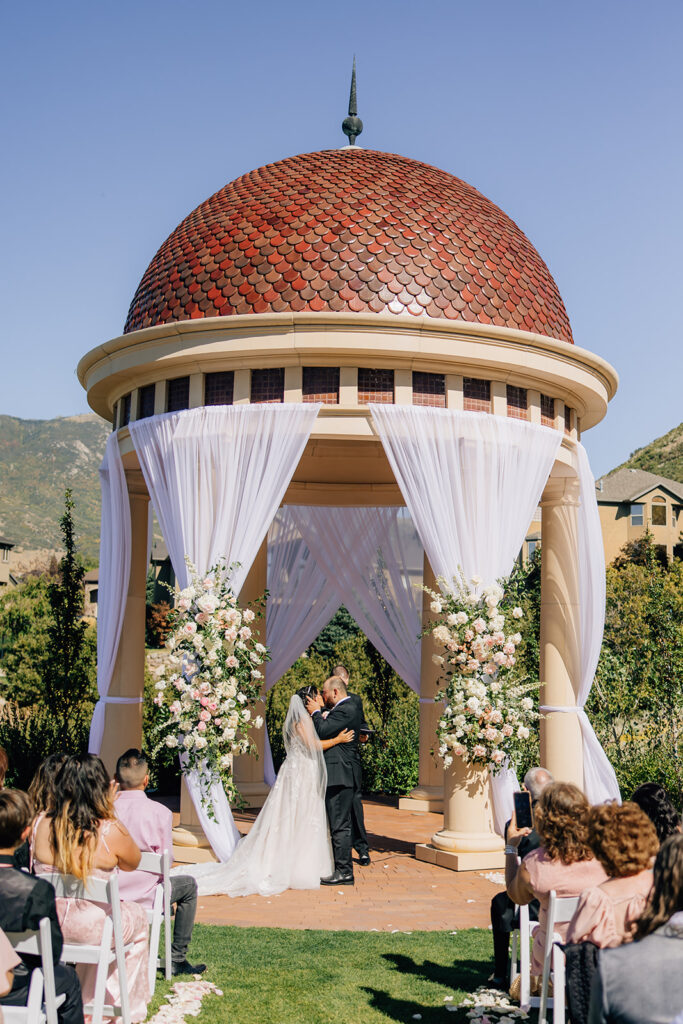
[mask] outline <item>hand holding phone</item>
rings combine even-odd
[[[533,817],[531,799],[531,794],[527,791],[514,792],[514,804],[516,825],[518,829],[533,828]]]

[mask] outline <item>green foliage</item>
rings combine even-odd
[[[419,698],[410,691],[392,704],[391,713],[383,729],[378,729],[374,737],[361,748],[361,755],[363,775],[363,787],[366,792],[376,793],[380,792],[392,795],[405,795],[417,786],[419,774]],[[372,718],[372,712],[366,713],[366,717]]]
[[[98,471],[111,426],[94,413],[50,420],[24,420],[8,416],[0,416],[0,518],[3,528],[12,541],[30,548],[61,548],[61,536],[58,524],[66,483],[71,487],[78,510],[78,523],[82,552],[89,563],[97,564],[100,526],[100,494]]]
[[[30,705],[43,699],[45,695],[43,680],[46,667],[48,629],[51,611],[48,595],[49,577],[42,576],[32,579],[5,595],[0,602],[0,663],[5,676],[0,681],[0,695],[5,699],[15,701],[22,705]]]
[[[84,594],[83,585],[84,570],[76,554],[73,516],[74,504],[71,491],[67,490],[65,496],[65,509],[60,521],[65,552],[61,562],[58,578],[48,584],[47,595],[51,613],[48,623],[45,651],[46,656],[42,677],[45,693],[49,695],[58,725],[59,747],[68,751],[72,731],[89,723],[95,699],[96,661],[96,641],[93,632],[82,619]]]
[[[310,651],[319,655],[332,666],[337,648],[347,639],[360,634],[360,629],[346,608],[342,606],[325,628],[321,632],[311,646]]]
[[[587,709],[599,737],[615,769],[623,793],[628,794],[643,781],[657,781],[665,787],[676,804],[680,807],[683,776],[681,752],[683,717],[683,564],[676,560],[669,566],[661,565],[651,537],[647,535],[644,544],[635,553],[636,561],[629,561],[625,552],[607,571],[607,592],[605,636],[595,681]]]
[[[7,751],[9,763],[7,785],[26,789],[39,765],[48,754],[64,750],[71,753],[87,750],[89,726],[89,720],[80,715],[74,722],[64,722],[49,703],[39,703],[29,707],[21,707],[13,702],[7,702],[0,712],[0,745]]]
[[[632,453],[628,460],[617,468],[638,468],[683,483],[683,422],[666,434]]]

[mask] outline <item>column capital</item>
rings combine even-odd
[[[142,498],[149,500],[149,495],[141,469],[126,469],[125,473],[127,488],[129,495]]]
[[[550,475],[542,494],[540,505],[542,509],[559,506],[578,507],[580,491],[579,481],[576,476],[554,476]]]

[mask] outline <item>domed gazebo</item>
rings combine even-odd
[[[541,666],[543,706],[558,708],[542,720],[542,761],[557,777],[583,783],[583,715],[566,713],[585,701],[585,654],[581,642],[578,449],[581,433],[601,420],[618,383],[614,370],[599,357],[575,345],[565,306],[548,268],[523,232],[494,204],[458,177],[415,160],[353,146],[291,157],[243,175],[206,200],[182,221],[154,256],[133,298],[122,335],[93,348],[79,363],[78,373],[93,410],[112,420],[125,473],[131,513],[130,574],[120,643],[113,652],[109,687],[101,685],[103,726],[102,755],[110,767],[123,747],[139,743],[144,662],[144,606],[149,494],[131,435],[131,423],[182,410],[270,403],[321,404],[281,503],[288,506],[409,506],[385,431],[369,407],[414,406],[487,415],[554,430],[558,447],[542,495],[542,601]],[[462,778],[447,785],[445,830],[421,856],[464,868],[499,864],[501,843],[492,833],[487,799],[471,800]],[[420,810],[444,807],[444,770],[431,755],[438,711],[434,703],[436,670],[425,640],[420,677],[420,785],[401,805]],[[236,767],[242,789],[252,804],[261,803],[267,790],[261,760]],[[247,600],[266,588],[266,544],[264,537],[241,590]],[[425,556],[424,580],[435,578]],[[184,824],[191,825],[189,806],[183,807]]]

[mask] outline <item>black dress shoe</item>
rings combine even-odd
[[[354,878],[353,873],[345,874],[337,870],[335,870],[332,875],[320,878],[321,885],[354,885]]]
[[[370,865],[371,860],[368,852],[363,854],[359,854],[358,861],[359,865],[366,866]]]
[[[192,965],[187,960],[172,963],[172,975],[192,975],[205,973],[206,968],[206,964],[201,963],[201,964]]]

